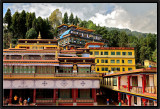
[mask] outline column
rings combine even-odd
[[[118,93],[118,101],[121,102],[121,93]]]
[[[21,55],[21,60],[23,60],[23,56],[25,55]]]
[[[143,101],[144,106],[148,106],[146,105],[147,99],[142,98],[142,103]]]
[[[121,77],[119,75],[118,80],[118,90],[120,90],[120,79]]]
[[[12,104],[12,95],[13,91],[14,90],[10,89],[9,100],[9,104]]]
[[[143,93],[145,93],[146,83],[146,75],[144,73],[142,76],[142,87]]]
[[[33,89],[33,103],[36,103],[36,89]]]
[[[6,55],[4,55],[4,60],[6,60]]]
[[[56,89],[53,89],[53,103],[56,103]]]
[[[76,106],[77,105],[76,100],[76,89],[72,89],[72,94],[73,102],[73,106]]]
[[[94,102],[98,102],[96,100],[96,89],[92,89],[92,97],[94,100]]]
[[[127,95],[128,97],[128,106],[131,106],[131,95]]]
[[[128,82],[128,91],[130,91],[130,77],[132,76],[127,76]]]

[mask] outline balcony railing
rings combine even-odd
[[[148,93],[157,94],[157,87],[155,86],[148,86],[145,88],[145,92]]]
[[[90,103],[94,102],[94,99],[92,98],[78,98],[77,97],[76,102],[83,103]]]
[[[60,98],[57,100],[55,100],[59,103],[68,103],[73,102],[73,98]]]
[[[36,98],[36,103],[53,103],[53,98]]]
[[[143,93],[142,87],[135,86],[131,86],[132,88],[130,90],[131,92],[136,93]]]
[[[54,73],[42,73],[44,74],[40,73],[3,73],[3,77],[99,77],[99,74],[97,73],[79,73],[81,74],[77,73],[78,74],[70,73],[56,73],[52,72]]]

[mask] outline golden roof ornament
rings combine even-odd
[[[39,39],[41,39],[41,35],[39,30],[38,40]]]

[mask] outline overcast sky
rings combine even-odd
[[[49,17],[52,12],[56,9],[59,8],[62,13],[63,16],[65,12],[67,12],[69,16],[71,12],[75,15],[76,15],[83,20],[91,20],[95,23],[100,25],[101,26],[112,27],[123,28],[127,28],[133,31],[137,31],[147,33],[157,33],[157,4],[155,3],[4,3],[3,6],[3,17],[5,14],[7,9],[10,8],[12,13],[12,14],[16,11],[22,12],[20,11],[24,10],[30,12],[35,12],[37,17],[40,16],[43,18]]]

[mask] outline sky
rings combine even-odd
[[[81,20],[91,20],[96,24],[101,26],[112,27],[121,28],[119,29],[126,28],[135,31],[146,33],[156,33],[157,35],[157,4],[155,3],[4,3],[3,6],[3,16],[4,16],[8,8],[10,8],[13,15],[16,11],[20,12],[24,10],[28,12],[35,12],[36,16],[36,17],[41,16],[42,18],[46,18],[50,16],[50,15],[55,9],[59,9],[62,13],[62,17],[66,11],[70,16],[71,12],[72,12],[74,16],[78,16]]]

